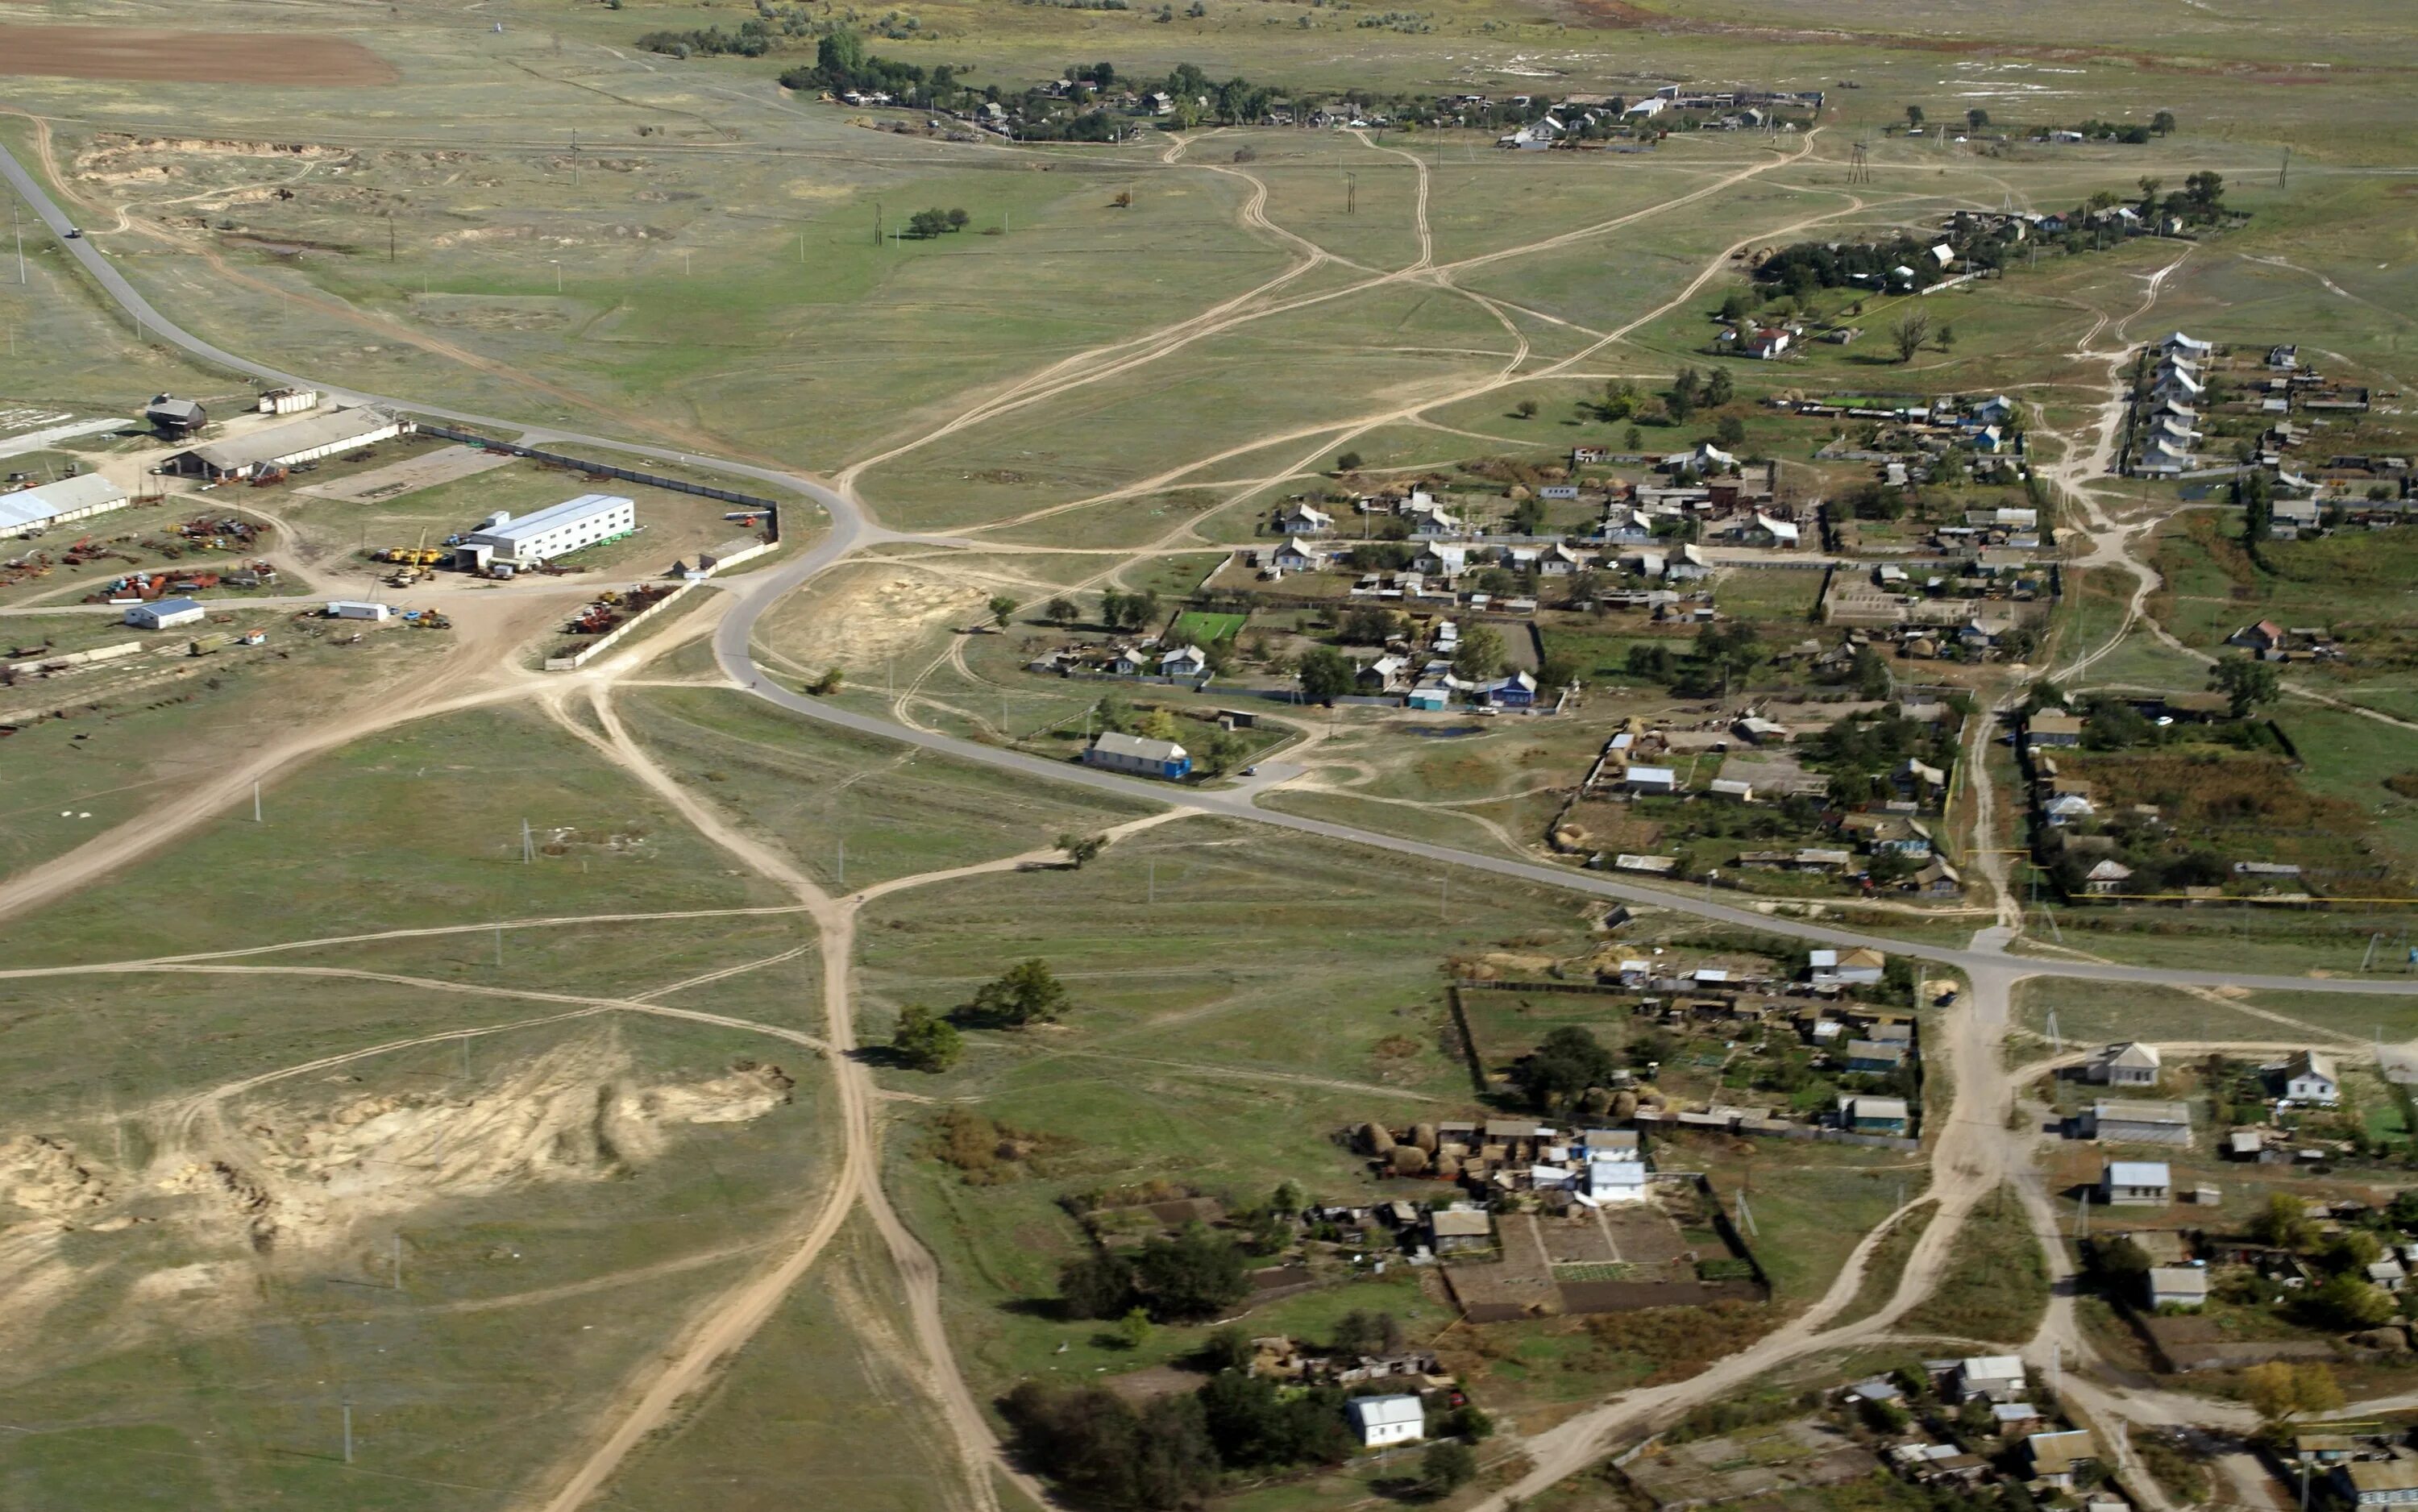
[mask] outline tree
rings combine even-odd
[[[1230,1326],[1214,1331],[1203,1342],[1196,1356],[1198,1363],[1213,1374],[1229,1371],[1244,1371],[1251,1364],[1256,1352],[1249,1335],[1240,1328]]]
[[[1365,463],[1362,454],[1355,451],[1347,451],[1339,454],[1336,460],[1336,469],[1339,472],[1351,472],[1358,470]]]
[[[2312,1317],[2325,1326],[2347,1332],[2380,1326],[2397,1314],[2393,1296],[2360,1275],[2349,1272],[2334,1276],[2307,1297],[2306,1308]]]
[[[2233,488],[2234,497],[2243,507],[2242,544],[2255,564],[2264,568],[2264,547],[2272,536],[2273,523],[2272,496],[2266,473],[2254,469],[2238,480]]]
[[[1163,1321],[1194,1319],[1217,1315],[1250,1291],[1243,1251],[1232,1241],[1195,1222],[1173,1238],[1160,1237],[1148,1241],[1134,1260],[1134,1275],[1153,1318]]]
[[[1060,1271],[1059,1289],[1062,1308],[1071,1317],[1082,1319],[1110,1319],[1123,1316],[1131,1306],[1135,1283],[1133,1268],[1125,1259],[1114,1254],[1097,1253],[1066,1264]]]
[[[1532,496],[1516,502],[1511,512],[1510,523],[1515,533],[1525,535],[1540,534],[1546,518],[1546,509],[1541,499]]]
[[[1703,379],[1696,370],[1689,366],[1683,366],[1679,370],[1668,393],[1668,413],[1676,420],[1684,422],[1692,413],[1703,394]]]
[[[1078,605],[1069,598],[1061,596],[1052,598],[1045,607],[1045,615],[1048,619],[1062,628],[1070,624],[1079,618],[1079,612]]]
[[[1447,1440],[1433,1443],[1424,1452],[1421,1461],[1421,1488],[1430,1496],[1441,1498],[1476,1479],[1478,1468],[1475,1452],[1468,1444]]]
[[[1126,597],[1120,589],[1109,588],[1102,591],[1100,603],[1100,618],[1103,624],[1110,630],[1118,629],[1123,622]]]
[[[2252,1237],[2266,1245],[2295,1251],[2304,1249],[2314,1241],[2316,1229],[2300,1199],[2288,1193],[2275,1193],[2271,1196],[2265,1207],[2252,1218],[2248,1228]]]
[[[1937,350],[1944,354],[1951,352],[1955,343],[1955,334],[1953,325],[1944,322],[1938,325],[1933,339]]]
[[[1003,630],[1010,622],[1012,617],[1018,606],[1018,601],[1008,595],[997,594],[990,597],[987,602],[987,609],[995,626]]]
[[[2161,136],[2171,135],[2177,128],[2177,120],[2172,112],[2161,110],[2154,114],[2151,125],[2152,131]]]
[[[1477,623],[1461,637],[1452,661],[1453,671],[1459,676],[1468,680],[1484,680],[1496,675],[1505,664],[1506,650],[1501,634],[1490,626]]]
[[[1220,725],[1212,728],[1201,741],[1198,753],[1201,766],[1211,775],[1223,775],[1247,757],[1250,750],[1249,742],[1238,734]]]
[[[2227,658],[2217,663],[2211,672],[2210,685],[2211,690],[2225,693],[2229,698],[2232,717],[2239,719],[2247,717],[2256,707],[2274,702],[2280,695],[2280,677],[2274,664],[2245,655]]]
[[[1745,320],[1751,309],[1746,296],[1740,292],[1734,291],[1726,296],[1719,311],[1719,318],[1722,321],[1735,324]]]
[[[1905,113],[1909,128],[1918,129],[1923,125],[1926,118],[1924,108],[1919,105],[1909,104],[1905,107]]]
[[[1966,113],[1968,131],[1977,133],[1991,124],[1989,113],[1984,109],[1976,107],[1968,109]]]
[[[1532,399],[1523,399],[1514,407],[1515,416],[1523,420],[1533,419],[1538,413],[1539,407],[1538,402]]]
[[[1138,1350],[1149,1339],[1153,1332],[1153,1324],[1147,1311],[1140,1306],[1131,1308],[1118,1321],[1116,1331],[1118,1341],[1129,1350]]]
[[[1929,340],[1931,330],[1929,314],[1919,311],[1905,316],[1898,322],[1892,334],[1893,343],[1901,362],[1909,362]]]
[[[1298,677],[1304,695],[1316,702],[1331,705],[1336,698],[1351,692],[1356,681],[1356,670],[1350,659],[1332,648],[1320,647],[1304,653],[1300,660]]]
[[[2271,1426],[2280,1427],[2302,1413],[2322,1413],[2341,1408],[2345,1399],[2330,1367],[2322,1364],[2294,1364],[2278,1361],[2251,1367],[2243,1371],[2240,1382],[2241,1397]]]
[[[1734,380],[1726,368],[1715,368],[1706,381],[1702,395],[1704,403],[1709,406],[1718,407],[1731,403],[1735,395]]]
[[[920,1006],[909,1005],[902,1012],[891,1040],[891,1049],[902,1063],[918,1070],[933,1073],[946,1071],[958,1060],[962,1050],[962,1035],[947,1018]]]
[[[1124,1512],[1162,1512],[1197,1503],[1216,1483],[1219,1469],[1198,1398],[1185,1394],[1160,1397],[1138,1409],[1103,1387],[1059,1385],[1026,1380],[1002,1403],[1004,1415],[1017,1431],[1020,1451],[1074,1494],[1069,1499]]]
[[[1067,856],[1075,868],[1079,869],[1099,855],[1111,843],[1106,834],[1079,835],[1069,832],[1061,834],[1056,841],[1057,848]]]
[[[1403,1345],[1403,1332],[1399,1320],[1390,1312],[1354,1309],[1338,1321],[1331,1338],[1331,1347],[1337,1352],[1348,1355],[1389,1355],[1399,1352]]]
[[[1634,424],[1626,429],[1623,439],[1624,451],[1630,453],[1636,453],[1642,450],[1643,438],[1641,430]]]
[[[1859,648],[1849,672],[1860,696],[1867,699],[1885,699],[1890,692],[1892,680],[1885,659],[1878,650],[1870,645]]]
[[[1725,448],[1736,448],[1745,441],[1747,434],[1744,422],[1737,415],[1725,414],[1720,417],[1715,426],[1715,439]]]
[[[1572,1102],[1592,1086],[1603,1085],[1613,1079],[1618,1064],[1613,1056],[1584,1025],[1565,1025],[1549,1031],[1534,1051],[1515,1064],[1510,1078],[1540,1108],[1551,1112]]]
[[[1037,1022],[1055,1021],[1070,1004],[1070,995],[1044,960],[1035,957],[1018,964],[977,990],[972,1002],[973,1011],[984,1019],[1009,1027],[1021,1027]]]
[[[1396,612],[1378,604],[1361,603],[1347,609],[1339,623],[1339,635],[1347,644],[1382,646],[1398,633],[1400,626]]]
[[[947,228],[952,231],[962,231],[970,222],[970,213],[961,207],[953,207],[946,212]]]

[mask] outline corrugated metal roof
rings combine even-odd
[[[1164,763],[1183,759],[1186,755],[1185,748],[1175,742],[1149,739],[1115,732],[1109,732],[1096,736],[1093,749],[1110,755],[1145,761]]]
[[[515,544],[622,506],[635,507],[633,499],[621,496],[589,493],[471,534],[470,540],[484,543]]]
[[[99,474],[89,473],[0,496],[0,529],[15,529],[41,524],[64,512],[107,507],[123,501],[129,496],[127,491]]]
[[[321,412],[238,437],[192,448],[191,453],[220,472],[235,471],[280,458],[339,444],[395,425],[395,420],[378,410],[363,407]]]

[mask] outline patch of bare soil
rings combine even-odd
[[[778,645],[783,654],[808,667],[843,666],[853,674],[922,646],[936,627],[967,623],[982,618],[987,591],[983,588],[911,567],[875,564],[835,581],[808,616],[790,620]]]
[[[360,1230],[453,1199],[489,1198],[545,1184],[604,1182],[677,1155],[681,1128],[753,1121],[789,1102],[793,1079],[777,1066],[742,1060],[717,1077],[649,1083],[610,1034],[557,1046],[472,1088],[403,1092],[318,1088],[248,1097],[239,1107],[205,1099],[183,1107],[161,1133],[159,1153],[140,1169],[119,1170],[54,1134],[18,1134],[0,1141],[0,1310],[20,1351],[43,1317],[106,1278],[134,1305],[120,1321],[126,1329],[226,1319],[240,1311],[258,1267],[301,1258],[315,1264],[361,1242]],[[137,1232],[176,1242],[97,1246],[84,1236]]]
[[[0,74],[167,82],[213,82],[241,80],[251,89],[273,89],[283,85],[336,86],[383,85],[397,82],[398,71],[365,47],[347,39],[313,34],[176,32],[146,27],[35,26],[0,24]]]

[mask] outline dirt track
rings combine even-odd
[[[175,32],[131,27],[34,26],[0,24],[0,75],[33,75],[86,79],[162,82],[211,82],[240,78],[252,88],[275,88],[280,80],[303,81],[319,87],[386,85],[400,79],[397,70],[368,49],[349,39],[311,34]]]

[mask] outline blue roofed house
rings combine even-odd
[[[1500,680],[1489,685],[1484,693],[1489,704],[1508,708],[1532,708],[1537,701],[1538,684],[1534,676],[1524,671],[1515,671]]]

